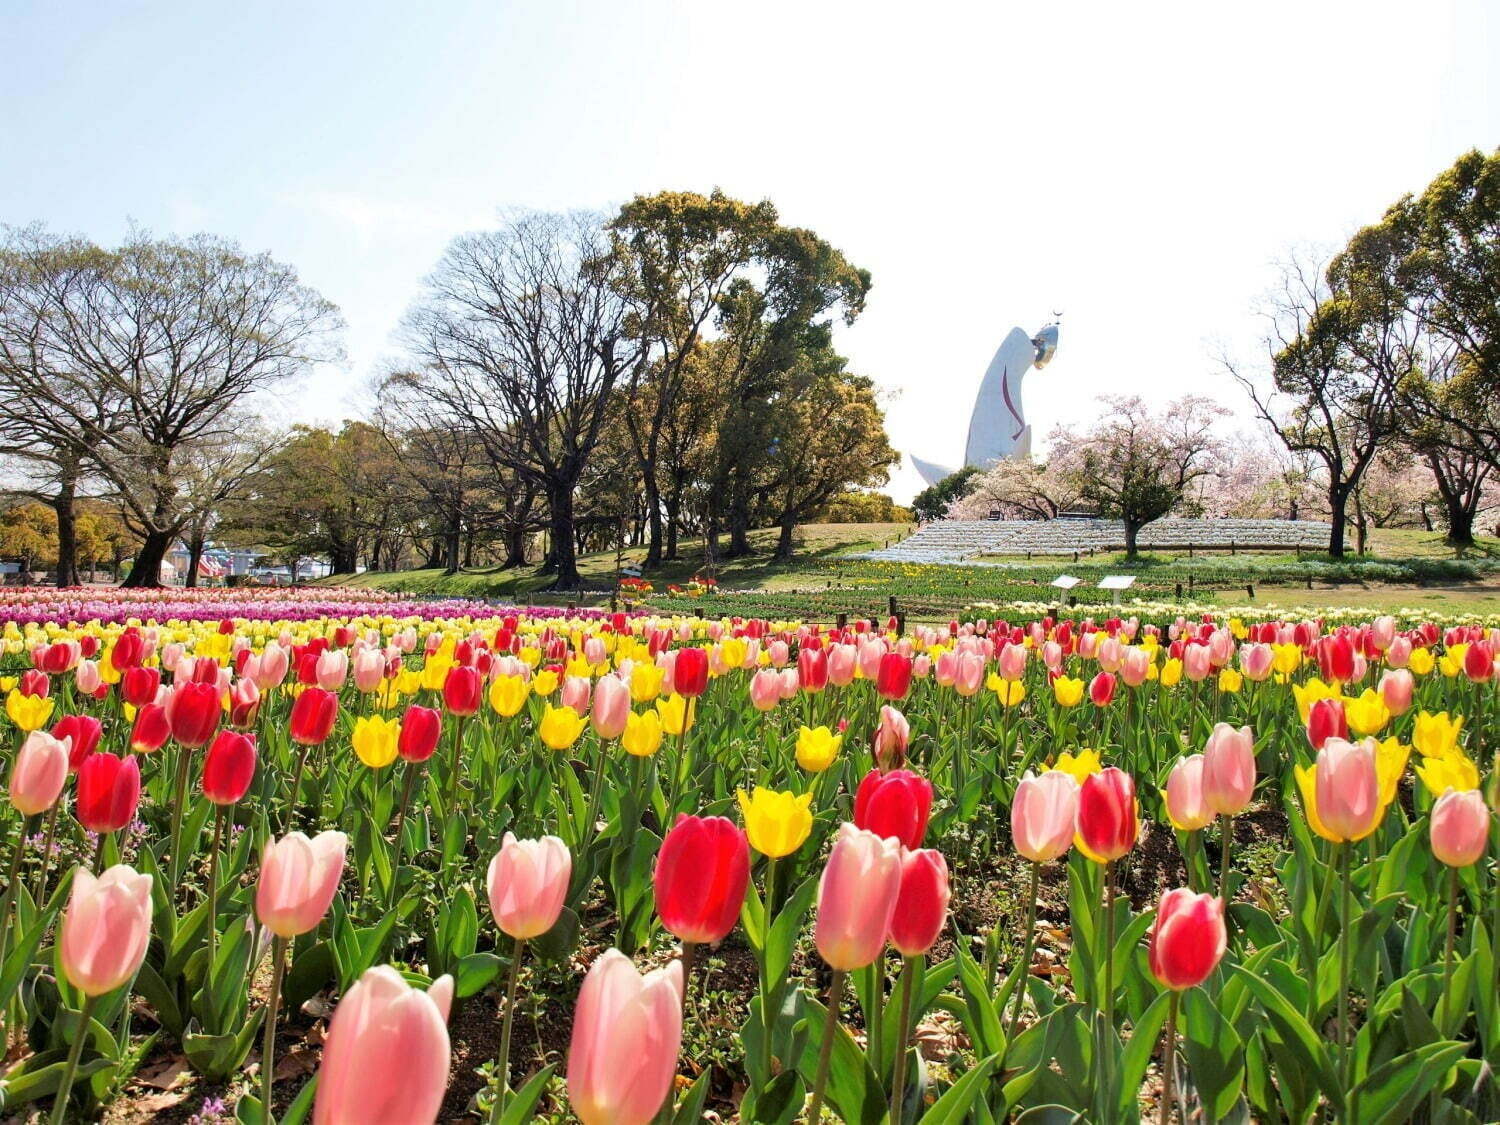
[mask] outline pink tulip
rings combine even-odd
[[[768,712],[775,709],[781,698],[781,674],[772,668],[763,668],[753,674],[749,683],[749,695],[752,704],[757,711]]]
[[[947,650],[940,653],[935,664],[934,677],[939,686],[950,687],[956,682],[958,667],[958,653],[953,650]]]
[[[629,685],[614,675],[607,675],[599,680],[594,689],[591,716],[592,727],[601,740],[617,740],[625,730],[631,707],[631,699]]]
[[[998,656],[998,673],[1001,678],[1014,681],[1021,679],[1024,675],[1027,658],[1027,651],[1022,645],[1007,643],[1001,649]]]
[[[1412,704],[1415,687],[1414,677],[1408,669],[1388,669],[1382,674],[1378,688],[1388,710],[1394,715],[1403,715],[1409,710]]]
[[[790,650],[788,642],[784,640],[774,640],[767,647],[767,652],[772,666],[779,670],[786,666],[790,658]]]
[[[942,854],[933,849],[917,849],[904,852],[899,891],[888,935],[891,946],[907,958],[927,953],[935,943],[946,921],[950,896],[948,867]]]
[[[1147,649],[1135,647],[1124,648],[1119,673],[1121,678],[1129,687],[1140,687],[1148,678],[1152,663],[1151,653]]]
[[[681,1044],[683,981],[680,960],[642,976],[622,953],[612,948],[596,959],[585,979],[575,1009],[566,1080],[572,1110],[584,1125],[647,1125],[657,1114],[672,1089]]]
[[[1329,737],[1316,757],[1315,792],[1317,817],[1336,838],[1347,841],[1361,840],[1373,832],[1383,811],[1376,761],[1376,744],[1372,737],[1353,744],[1340,737]]]
[[[1102,672],[1113,674],[1119,672],[1123,666],[1124,652],[1124,647],[1119,640],[1113,637],[1107,637],[1099,643],[1096,657]]]
[[[280,685],[285,679],[289,670],[289,651],[280,644],[268,644],[258,656],[254,655],[247,659],[242,674],[253,680],[259,689],[264,692]]]
[[[1261,643],[1253,643],[1240,648],[1239,659],[1240,668],[1245,677],[1253,682],[1264,682],[1270,678],[1274,664],[1274,653],[1269,644]]]
[[[561,839],[550,835],[537,840],[520,840],[507,831],[500,850],[493,858],[488,868],[487,887],[490,904],[499,928],[511,938],[530,939],[546,933],[556,923],[564,904],[572,871],[570,851]]]
[[[879,715],[879,724],[873,736],[873,750],[876,760],[886,768],[894,768],[904,761],[910,738],[909,722],[901,711],[892,706],[882,705]]]
[[[328,911],[342,875],[347,849],[347,838],[343,832],[325,831],[310,839],[301,832],[291,832],[278,841],[267,842],[263,852],[256,896],[256,915],[273,934],[283,938],[294,937],[315,929]]]
[[[1218,723],[1214,728],[1205,746],[1202,784],[1205,803],[1214,814],[1236,816],[1248,807],[1252,799],[1256,781],[1254,745],[1254,736],[1249,726],[1235,728],[1226,723]]]
[[[838,644],[831,646],[828,652],[828,681],[837,686],[846,686],[853,681],[857,664],[856,651],[853,645]]]
[[[560,696],[561,704],[572,708],[576,714],[581,716],[589,713],[591,690],[591,682],[587,677],[569,676],[563,680]]]
[[[352,665],[354,685],[359,692],[367,694],[377,691],[386,674],[386,659],[382,650],[371,648],[363,648],[355,654]]]
[[[1163,896],[1150,932],[1148,963],[1152,973],[1164,986],[1176,992],[1198,986],[1212,974],[1226,951],[1227,941],[1223,900],[1208,894],[1195,894],[1185,887],[1167,891]]]
[[[314,1125],[361,1125],[379,1123],[420,1125],[436,1121],[446,1092],[450,1059],[450,1042],[446,1024],[454,991],[453,977],[443,974],[426,991],[412,986],[394,968],[384,965],[368,969],[340,1000],[328,1026],[318,1078],[313,1117]]]
[[[1047,863],[1065,853],[1072,843],[1078,803],[1078,786],[1074,778],[1065,772],[1054,770],[1038,774],[1028,771],[1018,784],[1011,808],[1012,835],[1017,852],[1033,863]]]
[[[152,915],[152,877],[120,863],[97,877],[81,865],[75,872],[68,906],[62,922],[59,951],[63,971],[69,982],[89,997],[104,996],[128,982],[140,967],[149,943]]]
[[[60,740],[43,730],[34,730],[27,735],[16,757],[9,781],[9,801],[23,818],[36,815],[49,809],[56,803],[68,776],[72,739],[67,737]]]
[[[1191,681],[1200,682],[1207,678],[1212,669],[1212,661],[1208,647],[1198,644],[1189,644],[1184,647],[1182,659],[1184,675]]]
[[[1383,615],[1374,619],[1371,624],[1371,639],[1374,647],[1384,652],[1390,649],[1395,639],[1396,629],[1396,619],[1390,615]]]
[[[1385,653],[1387,667],[1401,669],[1408,665],[1412,650],[1412,643],[1410,639],[1404,636],[1397,636],[1392,641]]]
[[[93,660],[81,660],[74,670],[76,687],[79,693],[86,695],[93,695],[102,685],[102,677],[98,663]]]
[[[973,652],[965,652],[959,655],[953,687],[961,697],[970,698],[976,695],[983,686],[985,679],[985,659],[981,654]]]
[[[1047,641],[1042,647],[1042,660],[1048,671],[1059,672],[1063,669],[1063,653],[1062,646],[1056,641]]]
[[[834,970],[849,971],[873,964],[884,946],[900,890],[902,845],[896,838],[881,837],[848,823],[842,824],[820,880],[815,939],[821,957]]]
[[[1205,800],[1204,783],[1204,756],[1199,753],[1179,759],[1170,772],[1164,794],[1168,816],[1174,828],[1186,832],[1201,830],[1215,819],[1215,813]]]
[[[315,673],[317,685],[325,691],[337,692],[342,688],[348,675],[349,662],[348,653],[340,649],[328,649],[319,654],[317,658]]]
[[[1235,650],[1235,641],[1233,636],[1227,628],[1220,628],[1212,633],[1209,639],[1208,648],[1210,663],[1216,668],[1226,667],[1232,660]]]
[[[1430,819],[1430,837],[1433,854],[1441,862],[1452,867],[1464,867],[1476,863],[1485,852],[1491,817],[1478,790],[1460,791],[1449,788],[1434,804]]]
[[[779,675],[779,691],[780,697],[783,701],[795,698],[800,688],[800,677],[797,667],[787,667],[780,670]]]

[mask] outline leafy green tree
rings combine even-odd
[[[968,496],[976,486],[982,472],[978,467],[965,465],[942,480],[918,493],[913,501],[912,510],[916,520],[926,522],[943,518],[952,504]]]

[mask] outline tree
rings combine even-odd
[[[1080,449],[1078,436],[1064,427],[1056,427],[1048,439],[1048,456],[1045,462],[1008,458],[1000,460],[970,483],[968,493],[948,505],[949,515],[959,519],[986,519],[995,511],[1010,519],[1053,519],[1077,505],[1082,498],[1082,481],[1078,456]]]
[[[1172,403],[1160,414],[1152,414],[1138,397],[1103,396],[1107,411],[1078,441],[1082,477],[1081,498],[1096,505],[1102,515],[1123,520],[1126,558],[1136,559],[1139,528],[1173,510],[1186,497],[1195,481],[1216,471],[1221,442],[1213,432],[1214,424],[1228,412],[1203,398],[1189,396]]]
[[[298,281],[295,271],[265,255],[247,255],[233,243],[210,236],[157,240],[134,232],[120,248],[107,251],[80,240],[58,239],[36,229],[13,233],[0,256],[0,401],[6,413],[29,408],[59,443],[80,442],[89,461],[141,533],[140,549],[124,586],[156,585],[166,549],[202,508],[181,483],[191,474],[187,463],[236,436],[241,409],[252,396],[338,354],[331,335],[340,324],[334,306]]]
[[[911,509],[896,504],[888,494],[855,488],[842,491],[827,502],[814,518],[819,522],[836,524],[887,523],[907,523],[913,518]]]
[[[434,425],[460,426],[475,435],[495,463],[508,468],[546,497],[551,529],[551,559],[555,589],[570,590],[580,587],[575,536],[575,492],[598,442],[617,384],[636,364],[641,345],[627,334],[628,306],[619,293],[616,261],[596,215],[527,213],[508,220],[499,230],[465,235],[453,241],[427,282],[425,293],[407,318],[404,335],[419,363],[398,379],[403,393],[429,404]]]
[[[8,507],[0,516],[0,555],[18,560],[23,575],[42,565],[52,562],[56,558],[57,523],[55,514],[49,507],[34,501],[28,501]]]
[[[966,497],[975,486],[981,471],[978,467],[967,465],[918,493],[913,499],[912,510],[916,519],[922,523],[944,518],[951,504]]]
[[[1306,260],[1293,255],[1283,266],[1281,284],[1267,313],[1268,329],[1265,339],[1274,390],[1268,393],[1228,358],[1223,363],[1246,390],[1257,412],[1292,454],[1307,454],[1321,461],[1330,521],[1329,554],[1341,558],[1344,552],[1348,504],[1375,455],[1391,440],[1398,427],[1397,384],[1412,360],[1410,335],[1392,326],[1397,317],[1384,288],[1373,294],[1358,290],[1365,273],[1355,268],[1325,272]],[[1284,410],[1275,398],[1280,392],[1290,403]]]

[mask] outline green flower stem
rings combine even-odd
[[[1010,1023],[1007,1032],[1007,1042],[1013,1040],[1017,1032],[1023,1009],[1032,958],[1035,950],[1036,909],[1039,886],[1040,864],[1032,863],[1029,885],[1023,954],[1013,971],[1019,975]]]
[[[846,975],[844,971],[835,969],[829,988],[826,1016],[812,1094],[812,1099],[807,1120],[810,1125],[816,1125],[820,1121],[824,1095],[829,1069],[833,1040],[838,1028],[838,1012]]]
[[[1170,994],[1162,1055],[1163,1083],[1163,1094],[1158,1120],[1160,1125],[1168,1125],[1173,1115],[1176,1042],[1177,1026],[1180,998],[1181,993],[1173,989]]]
[[[901,1125],[904,1104],[906,1059],[911,1016],[913,981],[917,974],[918,958],[905,958],[904,965],[902,991],[897,1029],[896,1048],[891,1089],[890,1116],[891,1125]]]
[[[81,1055],[83,1044],[88,1035],[92,1012],[97,998],[93,996],[86,996],[67,1062],[55,1097],[51,1118],[52,1125],[59,1125],[66,1120],[66,1111]]]
[[[274,1078],[274,1061],[276,1034],[276,1021],[278,1016],[286,950],[286,939],[276,935],[272,942],[272,976],[265,1017],[261,1065],[263,1119],[266,1125],[273,1125],[272,1106]]]
[[[502,1025],[502,1034],[498,1057],[498,1070],[500,1086],[491,1109],[490,1119],[491,1125],[497,1125],[502,1120],[504,1107],[509,1087],[509,1062],[511,1037],[522,958],[526,942],[524,938],[517,938],[513,949],[512,962],[508,977],[505,1014]]]

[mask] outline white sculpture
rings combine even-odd
[[[984,469],[1004,458],[1026,458],[1030,456],[1031,429],[1025,420],[1022,397],[1022,381],[1028,369],[1045,367],[1055,352],[1058,341],[1058,325],[1051,322],[1030,338],[1022,329],[1013,328],[998,348],[979,387],[969,425],[964,464]],[[910,455],[911,462],[928,485],[936,484],[956,470]]]

